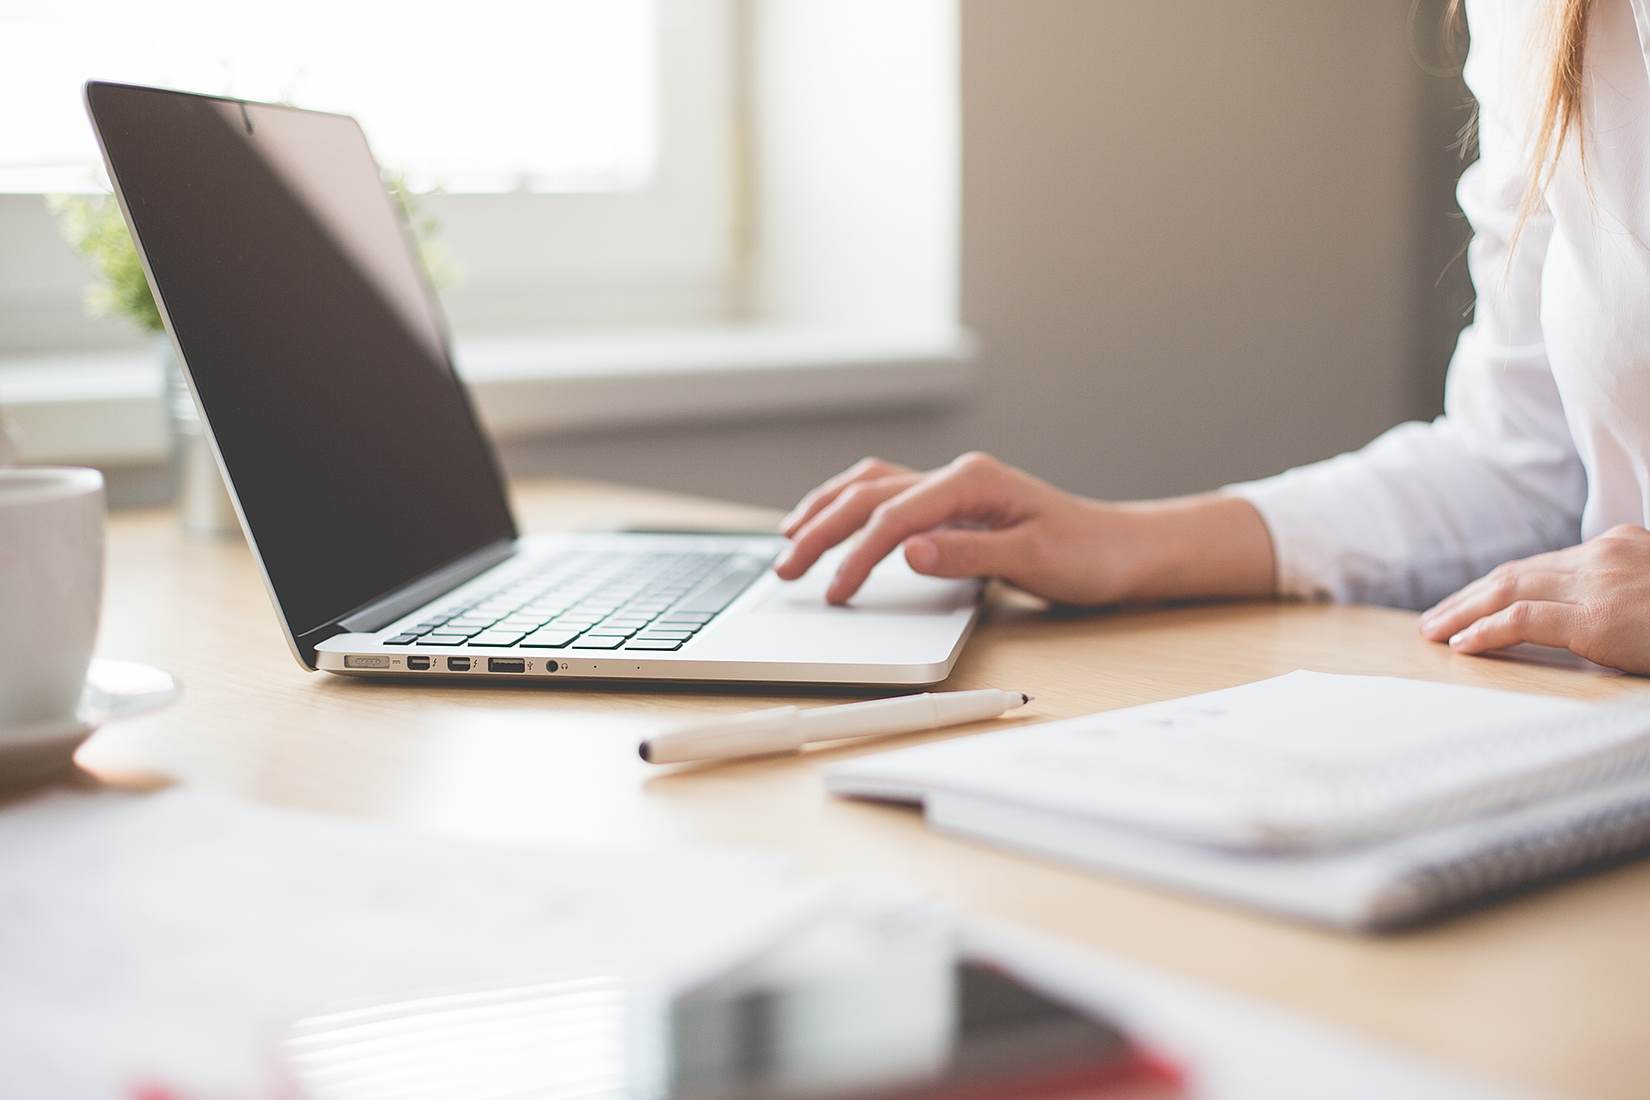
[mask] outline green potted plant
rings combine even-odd
[[[166,402],[172,437],[174,485],[181,520],[188,531],[203,534],[232,534],[239,530],[235,514],[210,452],[195,403],[179,367],[136,250],[115,197],[108,193],[47,196],[47,201],[69,246],[92,266],[94,279],[86,291],[86,309],[93,316],[120,316],[151,337],[164,379]],[[421,208],[418,196],[409,189],[403,175],[388,175],[385,185],[409,224],[432,284],[442,288],[454,282],[456,272],[437,238],[438,223]]]
[[[49,195],[48,202],[66,241],[93,268],[94,280],[86,289],[85,306],[91,315],[121,317],[151,337],[164,384],[164,394],[172,442],[173,487],[181,523],[192,534],[229,536],[238,529],[234,511],[209,449],[194,401],[186,386],[138,256],[113,194]]]

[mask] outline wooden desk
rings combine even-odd
[[[929,834],[915,812],[828,799],[815,775],[821,763],[867,749],[838,748],[787,758],[670,772],[642,765],[633,751],[639,733],[681,713],[745,710],[773,696],[690,690],[605,691],[514,686],[407,686],[305,674],[290,657],[244,545],[186,540],[167,512],[118,515],[110,529],[108,604],[100,651],[166,666],[184,681],[185,697],[168,711],[102,732],[81,751],[82,765],[111,781],[167,776],[277,804],[393,821],[483,839],[658,846],[730,841],[776,846],[821,869],[894,873],[986,913],[1268,1001],[1459,1068],[1535,1090],[1594,1097],[1643,1095],[1650,1066],[1650,863],[1626,867],[1415,933],[1372,940],[1313,930]],[[1647,688],[1644,682],[1587,671],[1455,656],[1416,637],[1413,615],[1375,609],[1263,604],[1053,617],[1018,596],[1000,596],[965,653],[950,687],[1006,686],[1035,694],[1031,719],[1058,718],[1238,684],[1296,668],[1395,675],[1596,698]],[[631,519],[662,523],[769,523],[768,513],[627,490],[544,482],[519,489],[518,513],[529,530]]]

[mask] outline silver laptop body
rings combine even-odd
[[[522,538],[507,561],[372,632],[337,634],[316,646],[317,668],[340,673],[534,676],[544,678],[750,682],[916,686],[937,683],[947,677],[975,620],[979,586],[972,582],[943,582],[913,574],[897,556],[882,565],[850,607],[829,607],[822,597],[833,564],[828,558],[803,581],[783,583],[768,568],[777,548],[777,539],[745,536],[624,534],[539,535]],[[715,562],[711,573],[678,597],[671,588],[625,619],[625,596],[611,595],[589,602],[589,581],[562,588],[555,563],[586,553],[605,559],[653,555]],[[508,594],[462,627],[469,632],[497,614],[505,628],[490,625],[460,641],[430,623],[502,592]],[[508,607],[519,604],[524,610],[513,623]],[[725,593],[731,596],[721,611],[711,611]],[[409,631],[426,630],[408,645]],[[534,577],[549,562],[548,578]]]
[[[783,540],[762,534],[622,533],[520,535],[509,508],[496,458],[452,365],[445,321],[358,125],[348,116],[93,81],[86,100],[111,179],[241,522],[294,655],[305,667],[347,675],[922,686],[947,677],[978,615],[981,584],[919,577],[896,554],[878,568],[849,607],[829,607],[822,600],[834,554],[794,584],[778,581],[769,568]]]

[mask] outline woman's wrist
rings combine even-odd
[[[1153,602],[1176,599],[1269,597],[1276,593],[1275,553],[1268,528],[1258,509],[1242,498],[1218,493],[1160,500],[1097,505],[1103,512],[1109,562],[1123,602]]]

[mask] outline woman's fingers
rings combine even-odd
[[[782,579],[793,580],[805,574],[823,553],[845,540],[864,525],[878,505],[909,489],[921,479],[915,473],[872,480],[861,480],[844,487],[797,529],[792,536],[792,544],[775,564],[775,571]]]
[[[1466,654],[1476,654],[1526,643],[1561,648],[1573,648],[1582,615],[1579,605],[1539,600],[1519,600],[1471,624],[1450,638],[1451,649]]]
[[[907,469],[877,458],[865,458],[808,493],[780,523],[779,530],[784,536],[791,537],[806,523],[837,498],[843,490],[854,483],[912,473]]]
[[[1023,527],[1013,527],[1003,530],[932,530],[909,538],[904,544],[905,559],[915,572],[934,577],[957,578],[1005,576],[1022,560],[1025,536]]]
[[[825,595],[828,602],[841,604],[853,596],[877,564],[908,538],[958,519],[974,518],[994,505],[993,484],[995,465],[988,460],[965,457],[876,508],[856,545],[843,559]]]
[[[1467,626],[1520,600],[1572,602],[1577,598],[1576,574],[1548,570],[1504,568],[1497,570],[1468,586],[1449,601],[1423,616],[1421,627],[1422,635],[1432,641],[1445,641]]]
[[[1508,576],[1528,572],[1573,572],[1577,566],[1583,546],[1574,546],[1508,562],[1464,586],[1423,613],[1421,619],[1424,631],[1427,624],[1453,611],[1463,602],[1473,598],[1485,588],[1504,582]]]

